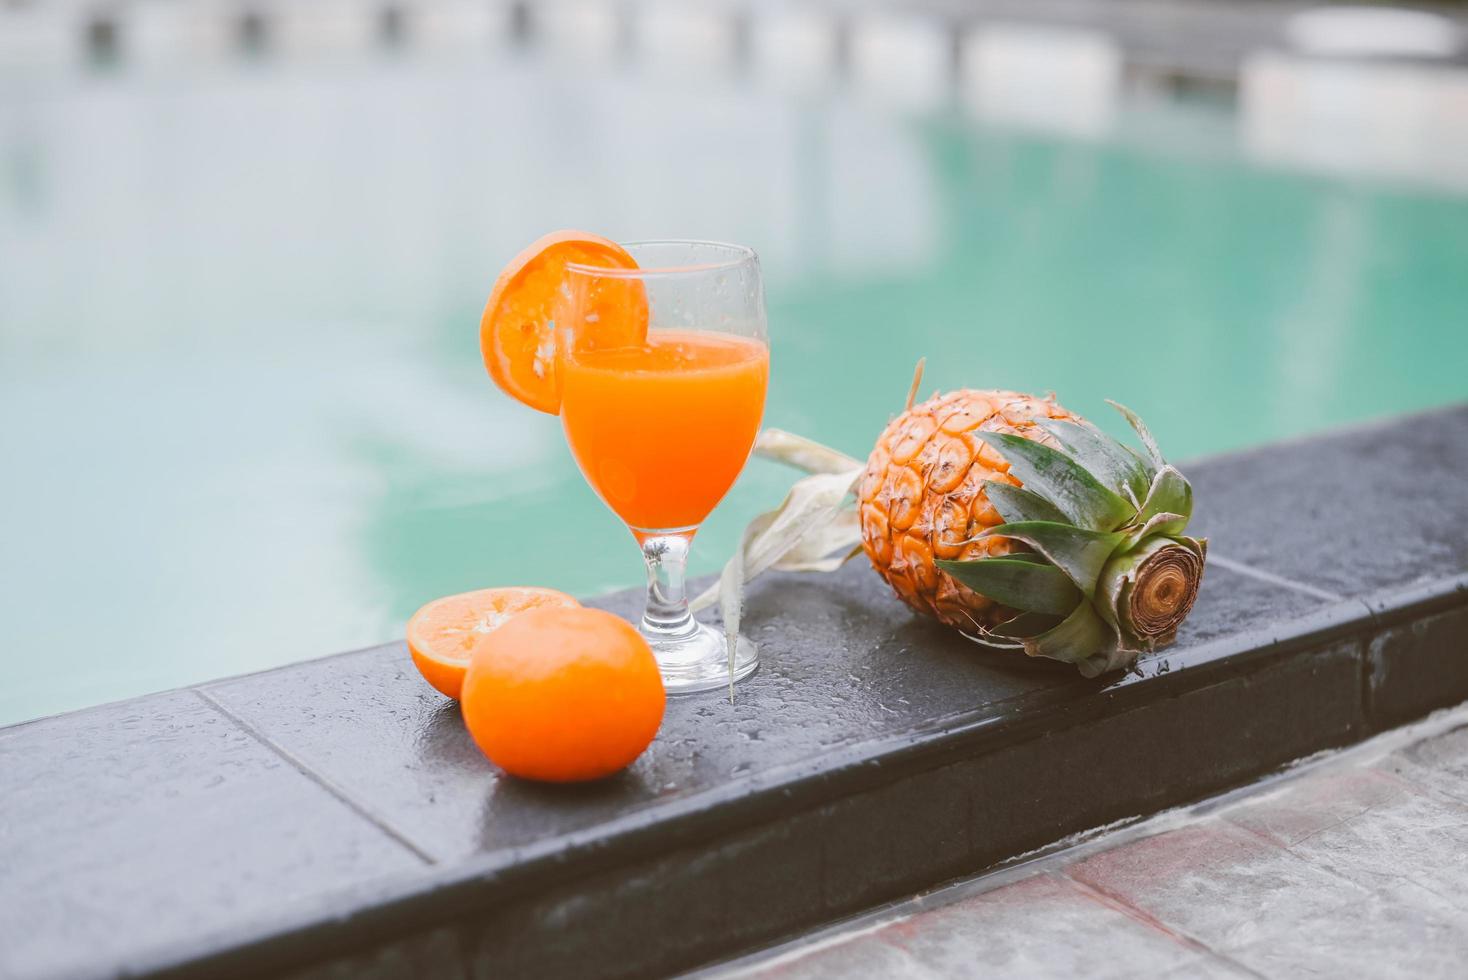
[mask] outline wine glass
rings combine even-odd
[[[561,419],[572,454],[593,491],[623,520],[641,546],[648,578],[647,601],[640,628],[657,658],[669,694],[721,688],[754,672],[758,662],[755,645],[741,636],[731,656],[722,633],[693,619],[684,583],[688,553],[699,526],[727,492],[747,462],[760,426],[768,384],[769,356],[762,282],[758,258],[750,248],[712,242],[667,240],[623,244],[639,266],[629,270],[568,263],[556,326],[560,350]],[[648,328],[644,339],[634,341],[623,332],[598,331],[609,302],[646,304]]]

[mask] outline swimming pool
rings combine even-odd
[[[432,66],[405,59],[313,67],[267,64],[194,73],[79,74],[0,89],[0,619],[6,626],[0,724],[388,640],[422,601],[448,592],[515,582],[589,593],[638,582],[637,554],[575,470],[556,421],[510,403],[485,379],[477,347],[477,315],[499,265],[548,228],[581,225],[618,238],[702,237],[750,243],[764,256],[774,369],[766,420],[862,455],[903,399],[914,360],[928,357],[927,389],[964,385],[1056,390],[1068,406],[1110,425],[1105,396],[1140,410],[1175,458],[1209,453],[1468,397],[1468,194],[1439,187],[1270,169],[1244,156],[1228,101],[1172,100],[1123,105],[1103,136],[1065,137],[984,124],[949,106],[898,109],[834,90],[800,97],[745,81],[680,82],[627,70],[573,75],[531,60]],[[707,526],[694,552],[697,571],[718,567],[747,517],[779,500],[789,476],[756,461]]]

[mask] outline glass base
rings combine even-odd
[[[723,632],[697,622],[696,629],[686,636],[676,638],[644,632],[658,662],[666,691],[669,695],[688,694],[728,687],[730,680],[728,651]],[[741,635],[736,644],[733,680],[737,682],[753,674],[758,666],[758,656],[755,644]]]

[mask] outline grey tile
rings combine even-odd
[[[888,943],[879,935],[868,935],[822,947],[802,955],[730,974],[730,978],[759,978],[765,980],[890,980],[943,980],[943,976],[919,962],[906,951]]]
[[[1413,883],[1468,915],[1468,806],[1428,795],[1386,773],[1371,768],[1314,775],[1283,793],[1227,813],[1228,820],[1281,841],[1291,852],[1314,867],[1324,869],[1380,894],[1404,882]]]
[[[422,867],[417,858],[191,693],[180,691],[0,730],[0,972],[27,977],[96,969],[155,950],[274,918],[293,904],[379,877]]]
[[[1361,596],[1373,591],[1468,571],[1468,405],[1333,435],[1216,458],[1185,468],[1194,486],[1197,503],[1193,532],[1208,535],[1217,553],[1341,595]]]
[[[1067,879],[1041,874],[976,895],[928,909],[875,928],[858,925],[848,934],[828,937],[803,956],[794,951],[772,962],[734,971],[733,976],[806,980],[831,977],[880,978],[888,976],[950,978],[1062,977],[1127,978],[1158,975],[1191,966],[1195,975],[1212,976],[1208,954],[1118,910]]]
[[[1258,980],[1259,974],[1242,966],[1231,960],[1220,955],[1210,955],[1190,962],[1182,966],[1156,975],[1154,980]]]
[[[1222,819],[1267,838],[1287,848],[1413,792],[1411,785],[1387,773],[1365,767],[1315,772],[1294,779],[1274,791],[1250,797],[1216,814]]]
[[[1290,929],[1291,924],[1369,898],[1367,890],[1316,868],[1274,844],[1221,821],[1209,820],[1119,846],[1084,860],[1066,870],[1068,875],[1120,900],[1216,950],[1226,951]]]
[[[1344,977],[1414,980],[1459,980],[1468,964],[1468,919],[1436,903],[1434,898],[1407,884],[1362,901],[1294,921],[1291,929],[1230,951],[1229,957],[1266,976],[1282,978],[1315,977],[1333,980]]]
[[[1468,783],[1468,726],[1463,726],[1422,740],[1402,750],[1402,754],[1416,763],[1446,772],[1462,778]]]
[[[1200,961],[1207,954],[1094,898],[1069,880],[1042,874],[923,914],[883,929],[881,939],[904,950],[920,964],[942,977],[1056,977],[1125,978],[1150,975]]]
[[[1423,787],[1468,804],[1468,725],[1418,742],[1396,753],[1381,765]]]

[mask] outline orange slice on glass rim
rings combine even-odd
[[[450,698],[458,699],[474,646],[480,637],[494,631],[520,613],[547,606],[575,608],[581,606],[573,597],[551,589],[528,587],[510,587],[478,590],[436,599],[420,608],[409,621],[406,634],[409,650],[415,665],[428,683]]]
[[[636,261],[617,243],[585,231],[565,230],[545,235],[521,252],[501,273],[494,286],[481,319],[481,349],[489,375],[502,390],[528,406],[553,415],[559,413],[560,397],[557,366],[559,360],[557,320],[573,315],[567,269],[567,263],[616,269],[636,269]],[[648,310],[645,290],[640,279],[611,277],[588,281],[589,294],[580,296],[574,314],[595,325],[595,346],[610,347],[641,344],[647,334]]]

